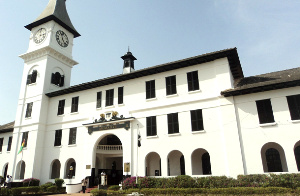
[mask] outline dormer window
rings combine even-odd
[[[36,82],[37,74],[37,70],[33,70],[32,73],[27,76],[27,84],[37,83]]]
[[[60,87],[64,86],[64,75],[62,75],[58,72],[54,73],[52,73],[51,82],[51,83]]]

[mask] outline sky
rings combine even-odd
[[[243,71],[245,76],[252,76],[291,68],[300,67],[300,0],[294,0],[147,0],[67,0],[66,4],[69,15],[74,26],[81,36],[75,39],[73,49],[73,59],[80,63],[72,68],[71,86],[115,75],[122,74],[123,59],[119,58],[126,53],[129,46],[131,51],[136,58],[135,65],[136,70],[224,49],[236,47],[238,52]],[[0,0],[0,124],[1,125],[14,121],[17,107],[24,61],[18,56],[27,52],[29,41],[30,31],[23,27],[34,21],[42,12],[48,3],[48,0]]]

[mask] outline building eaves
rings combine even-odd
[[[155,74],[164,72],[178,69],[191,66],[198,64],[209,62],[214,60],[226,57],[228,58],[230,69],[235,80],[244,77],[242,69],[236,48],[231,48],[227,49],[210,53],[203,54],[198,56],[188,58],[172,62],[138,70],[130,73],[117,75],[110,77],[89,82],[73,86],[57,91],[52,92],[45,94],[49,97],[53,97],[71,93],[85,90],[99,87],[115,83],[142,77]]]
[[[224,97],[233,96],[243,95],[247,94],[260,92],[273,90],[292,87],[299,86],[300,86],[300,67],[281,71],[254,76],[242,78],[236,81],[236,83],[233,89],[229,89],[221,92],[221,95],[226,96]]]
[[[0,133],[2,133],[13,132],[15,121],[2,125],[0,125]]]

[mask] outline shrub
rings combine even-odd
[[[40,186],[41,190],[45,192],[47,191],[47,188],[52,186],[55,185],[55,184],[51,182],[48,182]]]
[[[23,182],[23,186],[25,187],[30,186],[39,186],[40,180],[35,178],[29,178],[25,179],[21,182]]]
[[[107,194],[108,193],[104,190],[100,189],[92,189],[94,190],[90,190],[92,191],[90,192],[92,196],[106,196]]]
[[[236,180],[232,178],[229,178],[225,176],[210,176],[208,177],[196,178],[195,181],[196,179],[195,187],[200,188],[222,188],[235,187],[236,185]]]
[[[147,177],[139,177],[138,182],[138,187],[141,188],[155,188],[156,186],[155,187],[156,183],[155,184],[156,179],[155,178]]]
[[[3,188],[1,188],[0,191],[0,195],[3,196],[9,196],[11,193],[11,189]]]
[[[284,187],[296,189],[298,187],[300,187],[300,174],[282,174],[278,175],[274,174],[270,174],[270,178],[271,178],[270,182],[270,186],[279,187]]]
[[[55,183],[57,187],[62,187],[63,183],[64,185],[64,180],[59,178],[55,178]]]
[[[51,186],[47,188],[47,192],[56,193],[58,189],[59,188],[55,185],[53,186]]]
[[[116,191],[120,190],[120,186],[118,185],[112,185],[114,186],[110,186],[108,189],[108,190],[112,190]]]
[[[175,177],[175,183],[176,183],[174,188],[194,188],[195,186],[195,180],[191,177],[187,175],[182,175]]]
[[[265,187],[269,186],[270,180],[270,176],[265,174],[257,174],[253,175],[239,175],[237,178],[237,186],[242,187]]]
[[[122,188],[125,189],[133,188],[137,188],[136,179],[136,177],[130,177],[128,178],[127,178],[123,181]]]
[[[12,188],[11,191],[12,195],[20,195],[23,193],[21,192],[29,193],[34,195],[40,192],[40,187],[38,186],[32,186],[30,187],[24,187]]]
[[[5,182],[5,178],[2,176],[0,176],[0,185],[4,183]]]

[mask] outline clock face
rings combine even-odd
[[[56,39],[59,45],[63,47],[67,47],[69,43],[68,37],[67,36],[63,31],[59,30],[56,32]]]
[[[35,33],[34,38],[34,42],[38,44],[40,43],[46,38],[47,32],[45,28],[41,28]]]

